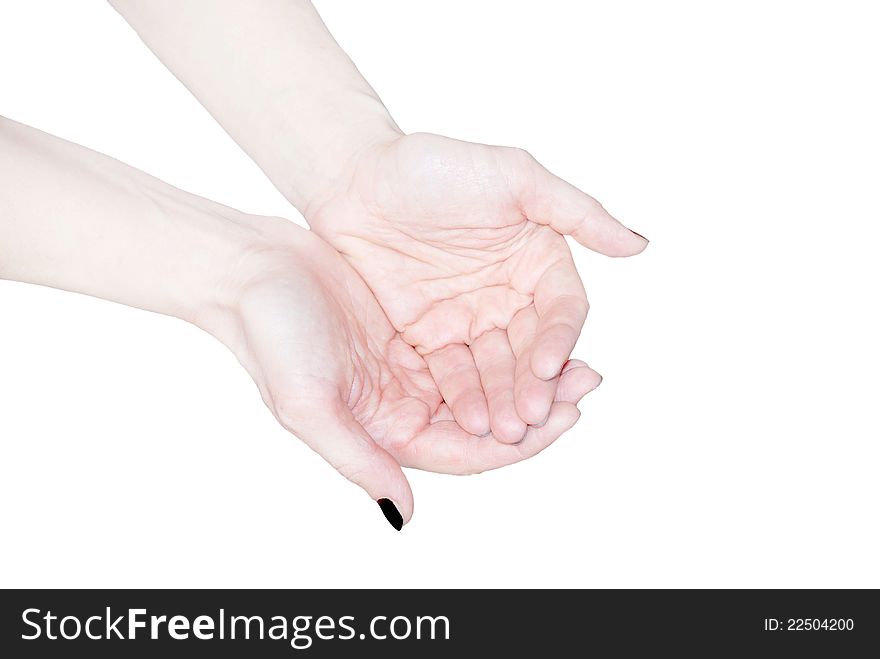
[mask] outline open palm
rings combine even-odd
[[[478,437],[460,427],[444,403],[424,360],[391,325],[367,286],[343,258],[315,235],[282,221],[270,247],[256,251],[235,276],[236,319],[222,337],[255,380],[266,403],[284,426],[307,443],[349,479],[362,486],[373,498],[394,500],[405,522],[412,515],[412,495],[400,465],[448,473],[472,473],[503,466],[531,456],[547,446],[574,424],[579,415],[575,403],[600,382],[597,374],[581,362],[571,361],[566,366],[547,424],[530,430],[520,445],[503,444],[492,437]]]
[[[304,213],[312,228],[343,254],[369,285],[397,332],[424,358],[456,422],[473,436],[491,432],[500,442],[517,443],[527,434],[527,425],[539,426],[548,419],[561,372],[577,339],[588,311],[586,296],[563,234],[569,234],[586,246],[613,257],[639,254],[648,242],[616,221],[592,198],[551,174],[523,150],[474,144],[428,134],[412,134],[378,145],[361,154],[333,189],[315,198]]]

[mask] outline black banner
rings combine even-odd
[[[733,651],[782,656],[865,656],[880,650],[880,599],[874,590],[629,590],[625,591],[581,590],[8,590],[0,592],[0,657],[120,657],[141,656],[186,657],[200,656],[295,657],[384,656],[449,656],[457,652],[490,652],[492,656],[567,656],[572,652],[591,654],[706,656]]]

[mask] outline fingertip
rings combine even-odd
[[[488,435],[491,431],[488,407],[484,396],[471,396],[457,401],[452,410],[456,421],[464,430],[471,434],[482,437]]]
[[[613,257],[629,257],[637,255],[641,253],[646,249],[650,242],[647,238],[627,227],[621,224],[622,232],[622,236],[617,245],[613,245],[606,254]]]
[[[573,343],[568,336],[558,334],[554,337],[550,330],[536,340],[529,359],[529,366],[534,376],[543,381],[551,380],[559,376],[569,356]]]
[[[603,381],[603,376],[580,360],[572,360],[563,368],[556,394],[556,400],[576,404],[588,393],[597,388]]]
[[[494,438],[501,443],[510,444],[515,444],[520,442],[524,437],[528,427],[526,423],[516,414],[515,410],[512,409],[507,412],[492,419],[492,433]]]
[[[400,465],[390,454],[385,453],[387,456],[385,473],[376,472],[377,476],[381,475],[381,481],[377,481],[376,485],[368,490],[372,498],[377,502],[391,525],[395,526],[393,511],[389,506],[393,506],[400,518],[400,527],[409,522],[412,517],[414,508],[414,500],[411,486]]]
[[[559,375],[563,366],[567,356],[561,356],[552,353],[557,352],[554,348],[548,348],[538,344],[533,350],[529,361],[529,365],[532,372],[538,379],[545,381],[553,379]]]
[[[515,399],[516,412],[522,421],[531,426],[542,424],[547,418],[553,400],[545,400],[541,392],[530,392],[527,388],[518,393]]]
[[[646,247],[649,242],[650,242],[648,238],[630,228],[627,227],[629,231],[644,241]]]
[[[307,420],[302,423],[304,427],[299,434],[303,441],[319,454],[344,477],[367,493],[373,501],[388,500],[399,515],[401,528],[411,518],[413,510],[413,496],[411,487],[397,460],[386,450],[378,445],[355,417],[345,402],[337,399],[329,410],[317,409],[312,411],[311,417],[304,415]],[[380,507],[392,526],[398,521],[388,503],[381,503]]]
[[[585,247],[609,257],[628,257],[636,255],[644,251],[649,243],[648,239],[629,228],[611,215],[601,205],[600,204],[596,213],[591,220],[586,220],[580,223],[571,233],[572,237]]]
[[[529,360],[529,366],[534,376],[543,381],[550,380],[560,375],[562,369],[568,360],[578,338],[578,332],[566,324],[556,324],[548,327],[541,328],[539,336],[535,339]],[[581,325],[584,319],[579,318]]]
[[[404,519],[400,511],[400,507],[391,499],[387,498],[379,498],[377,501],[381,511],[388,522],[396,531],[401,531],[404,524]]]
[[[633,251],[632,255],[636,255],[642,252],[646,249],[650,242],[646,237],[636,232],[631,229],[628,230],[639,239],[634,251]]]

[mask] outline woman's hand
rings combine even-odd
[[[545,421],[554,400],[558,377],[578,337],[587,313],[587,299],[563,234],[569,234],[588,247],[613,257],[639,254],[648,242],[613,219],[597,201],[551,174],[523,150],[468,143],[428,134],[395,137],[361,151],[328,189],[315,192],[303,211],[312,228],[345,256],[372,289],[398,333],[422,355],[459,425],[476,436],[491,432],[501,442],[518,442],[529,426]]]
[[[388,517],[397,528],[411,518],[413,506],[412,493],[399,465],[440,472],[462,474],[492,469],[530,457],[546,447],[574,424],[579,415],[575,403],[600,382],[599,375],[580,361],[567,363],[546,425],[529,428],[518,444],[502,443],[492,436],[479,437],[461,428],[445,405],[423,358],[393,328],[364,282],[338,253],[312,233],[276,218],[253,218],[265,235],[258,245],[249,247],[235,272],[230,275],[223,318],[208,320],[214,334],[230,347],[255,380],[264,400],[282,425],[303,440],[345,476],[365,489],[375,501],[392,500],[401,518]]]
[[[579,415],[574,404],[600,381],[597,374],[580,362],[571,362],[562,377],[557,397],[546,425],[530,429],[516,446],[466,432],[452,418],[422,358],[393,328],[369,289],[343,257],[316,235],[282,219],[248,215],[175,188],[115,160],[0,117],[0,151],[11,156],[0,164],[0,277],[71,290],[186,319],[224,341],[253,377],[264,399],[279,421],[379,502],[397,529],[412,516],[413,501],[400,465],[450,473],[472,473],[506,465],[538,453],[572,425]]]
[[[280,191],[305,215],[313,229],[344,254],[373,291],[397,331],[423,355],[459,425],[476,436],[491,432],[500,442],[519,442],[529,425],[538,427],[548,416],[559,376],[587,315],[586,297],[562,235],[570,235],[591,249],[618,257],[642,252],[648,241],[619,224],[592,198],[546,171],[524,151],[462,142],[427,134],[403,135],[377,95],[329,33],[310,2],[243,3],[232,0],[111,0],[142,38],[267,174]]]
[[[563,235],[605,254],[622,257],[643,251],[648,241],[619,224],[592,198],[552,175],[522,150],[471,144],[428,134],[403,135],[377,95],[333,39],[310,2],[244,3],[227,0],[110,0],[156,54],[196,96],[307,219],[311,227],[345,257],[370,288],[328,286],[338,303],[326,319],[349,328],[363,316],[338,310],[380,305],[391,322],[379,339],[345,344],[360,371],[336,383],[340,388],[388,384],[374,402],[348,405],[369,435],[401,463],[448,471],[478,470],[515,459],[552,440],[564,424],[555,413],[575,414],[556,389],[565,390],[565,376],[560,377],[587,314],[587,300]],[[420,376],[424,364],[439,386],[429,396]],[[593,387],[599,379],[592,370],[572,369],[587,374]],[[283,293],[267,282],[281,309]],[[346,289],[354,305],[339,298]],[[328,274],[317,267],[311,271],[320,278]],[[433,410],[441,395],[447,404]],[[371,358],[355,359],[365,349]]]

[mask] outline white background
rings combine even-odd
[[[643,256],[615,261],[574,249],[593,304],[577,353],[606,376],[602,387],[583,401],[579,425],[532,461],[469,478],[409,472],[416,499],[415,517],[402,533],[394,532],[371,501],[275,423],[248,377],[222,345],[183,322],[94,299],[16,283],[0,281],[0,586],[525,587],[880,587],[878,379],[878,268],[880,153],[877,20],[868,3],[758,2],[396,2],[318,2],[325,20],[404,128],[526,148],[552,169],[600,199],[614,213],[653,242]],[[0,2],[0,114],[120,158],[178,186],[247,211],[301,218],[110,7],[100,2]]]

